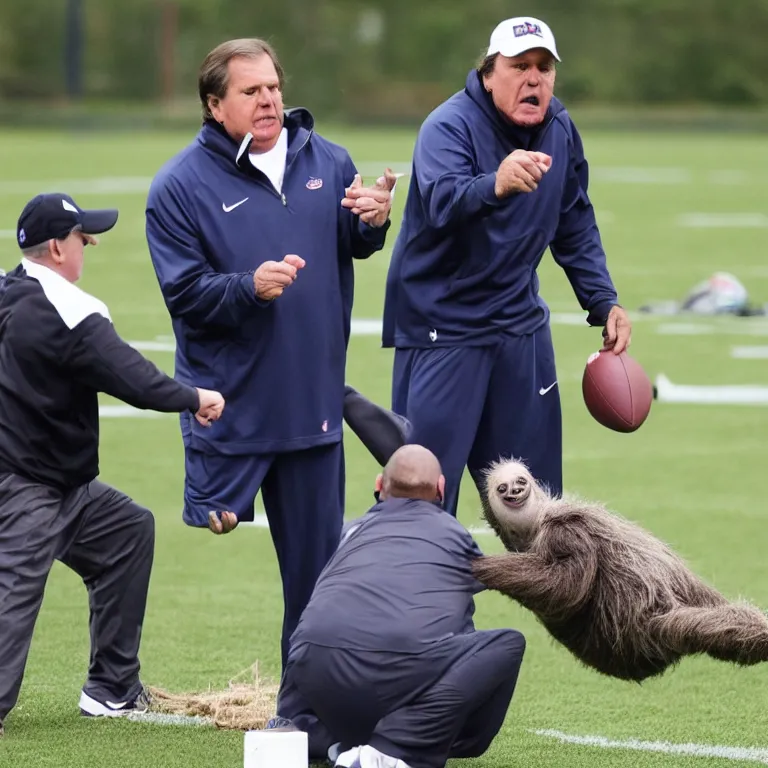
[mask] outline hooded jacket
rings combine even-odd
[[[222,392],[227,402],[222,418],[206,429],[183,414],[182,431],[185,445],[206,452],[229,454],[266,453],[299,450],[341,440],[345,385],[344,376],[353,298],[353,258],[366,258],[382,248],[389,225],[372,229],[340,204],[357,170],[346,150],[314,133],[312,114],[301,108],[285,112],[288,146],[282,193],[277,191],[265,175],[251,164],[248,154],[250,135],[239,145],[214,121],[205,122],[195,141],[160,169],[149,190],[146,212],[146,232],[151,258],[176,336],[176,379]],[[282,261],[286,254],[297,254],[307,262],[294,283],[272,302],[256,298],[253,277],[258,266],[266,260]]]
[[[470,71],[464,88],[430,113],[420,130],[414,150],[413,169],[401,228],[395,245],[387,279],[384,315],[383,346],[416,347],[490,344],[500,333],[530,334],[548,322],[549,309],[539,294],[538,266],[547,247],[566,274],[590,325],[604,325],[610,307],[617,303],[617,295],[606,266],[606,259],[588,192],[588,167],[579,133],[563,105],[553,97],[542,124],[531,129],[514,126],[501,116],[483,85],[476,70]],[[495,194],[496,170],[504,158],[516,149],[544,152],[552,157],[552,164],[535,191],[498,199]]]

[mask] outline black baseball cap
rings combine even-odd
[[[17,243],[21,249],[33,247],[53,239],[63,239],[76,227],[86,234],[94,235],[108,231],[116,224],[118,217],[118,209],[103,209],[85,210],[79,207],[70,196],[62,193],[47,193],[38,195],[26,204],[19,218],[17,226]]]

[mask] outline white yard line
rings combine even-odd
[[[754,212],[741,212],[739,213],[688,213],[680,215],[677,219],[678,226],[693,228],[768,228],[768,216],[762,213]]]
[[[675,167],[657,167],[653,168],[639,167],[597,167],[590,169],[590,180],[608,183],[665,185],[670,184],[682,184],[691,183],[693,179],[690,169]]]
[[[656,384],[659,402],[700,404],[764,406],[768,404],[768,386],[756,385],[692,385],[676,384],[670,381],[668,377],[663,374],[659,374],[656,379]]]
[[[563,743],[607,749],[620,749],[659,753],[671,755],[688,755],[697,757],[716,758],[738,761],[750,761],[768,765],[768,747],[743,747],[689,743],[675,743],[664,741],[643,741],[635,739],[617,740],[595,735],[574,735],[555,730],[542,729],[530,731],[540,736],[556,739]]]
[[[679,321],[661,322],[657,323],[654,330],[658,335],[721,335],[768,336],[768,319],[759,316],[754,318],[708,318],[702,317],[700,321],[693,318]],[[162,336],[151,340],[134,340],[127,342],[139,351],[149,351],[174,352],[176,348],[174,338]],[[355,336],[380,336],[382,331],[382,320],[374,318],[352,318],[351,323],[351,334]],[[552,325],[562,325],[586,327],[585,314],[578,312],[551,312],[550,321]],[[660,318],[651,314],[639,313],[633,319],[633,323],[652,322]],[[722,319],[727,322],[723,323],[716,322]]]
[[[563,744],[603,749],[636,751],[669,755],[683,755],[702,758],[714,758],[734,761],[749,762],[768,765],[768,747],[746,747],[693,743],[677,743],[666,741],[647,741],[636,739],[613,739],[596,735],[583,735],[569,734],[555,729],[529,729],[530,733],[546,738],[554,739]],[[214,725],[212,719],[198,716],[175,715],[149,711],[145,712],[126,714],[125,719],[136,722],[157,725],[169,725],[201,727],[210,727]]]
[[[731,348],[731,356],[736,359],[768,359],[768,346],[736,346]]]
[[[729,186],[749,184],[753,177],[744,170],[724,169],[709,172],[703,175],[684,167],[661,166],[657,167],[593,166],[590,171],[591,180],[608,184],[655,185],[706,184],[716,186]],[[0,182],[0,195],[18,195],[29,196],[42,192],[62,191],[71,194],[146,194],[152,181],[152,176],[108,176],[104,177],[32,180],[11,180]],[[413,169],[410,160],[382,160],[378,161],[359,161],[356,166],[365,181],[377,177],[388,167],[394,172],[409,175]]]
[[[260,529],[268,529],[269,525],[266,515],[262,512],[256,512],[253,521],[244,521],[239,523],[239,527],[248,527]],[[481,535],[492,534],[493,532],[488,526],[474,526],[467,529],[472,535]]]

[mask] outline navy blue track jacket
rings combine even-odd
[[[329,647],[410,653],[423,653],[430,645],[457,635],[474,631],[474,595],[486,589],[472,574],[471,562],[482,553],[470,534],[458,520],[430,501],[393,498],[378,502],[362,517],[345,525],[339,547],[319,577],[310,600],[291,640],[292,647],[308,642]]]
[[[300,108],[284,113],[289,142],[282,195],[248,158],[249,136],[238,146],[214,120],[206,122],[195,140],[161,169],[151,184],[146,208],[146,233],[151,257],[176,336],[176,379],[220,391],[228,402],[221,419],[206,429],[191,418],[181,416],[184,444],[198,450],[232,455],[300,450],[341,440],[346,358],[353,298],[353,258],[366,258],[382,248],[389,225],[372,229],[340,204],[357,170],[346,150],[313,132],[314,120],[307,110]],[[297,254],[307,262],[293,285],[271,303],[255,297],[253,271],[266,260],[281,261],[286,254]]]
[[[387,279],[383,337],[383,347],[419,347],[487,344],[502,331],[518,335],[531,333],[549,321],[549,310],[540,295],[536,270],[547,247],[566,274],[591,325],[604,325],[610,307],[617,301],[588,193],[588,168],[579,134],[563,105],[553,98],[542,125],[532,130],[511,125],[499,115],[476,70],[469,72],[465,87],[432,112],[421,127],[414,150],[413,169],[401,227],[395,246]],[[514,194],[500,201],[494,193],[496,171],[503,158],[516,149],[544,152],[552,157],[552,165],[534,192]]]

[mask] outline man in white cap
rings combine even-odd
[[[383,347],[395,347],[392,390],[393,410],[411,421],[410,442],[424,445],[438,456],[446,477],[445,509],[455,515],[462,473],[468,467],[477,485],[483,481],[482,469],[500,457],[524,458],[539,482],[557,496],[562,490],[562,438],[560,402],[548,307],[540,296],[536,271],[547,247],[566,274],[591,326],[603,327],[603,345],[618,354],[629,344],[631,326],[609,274],[593,208],[587,193],[588,173],[581,138],[564,105],[553,96],[559,54],[551,29],[539,18],[520,17],[503,20],[492,33],[486,54],[466,79],[465,88],[437,107],[424,121],[416,141],[411,179],[402,224],[389,267],[384,312]]]

